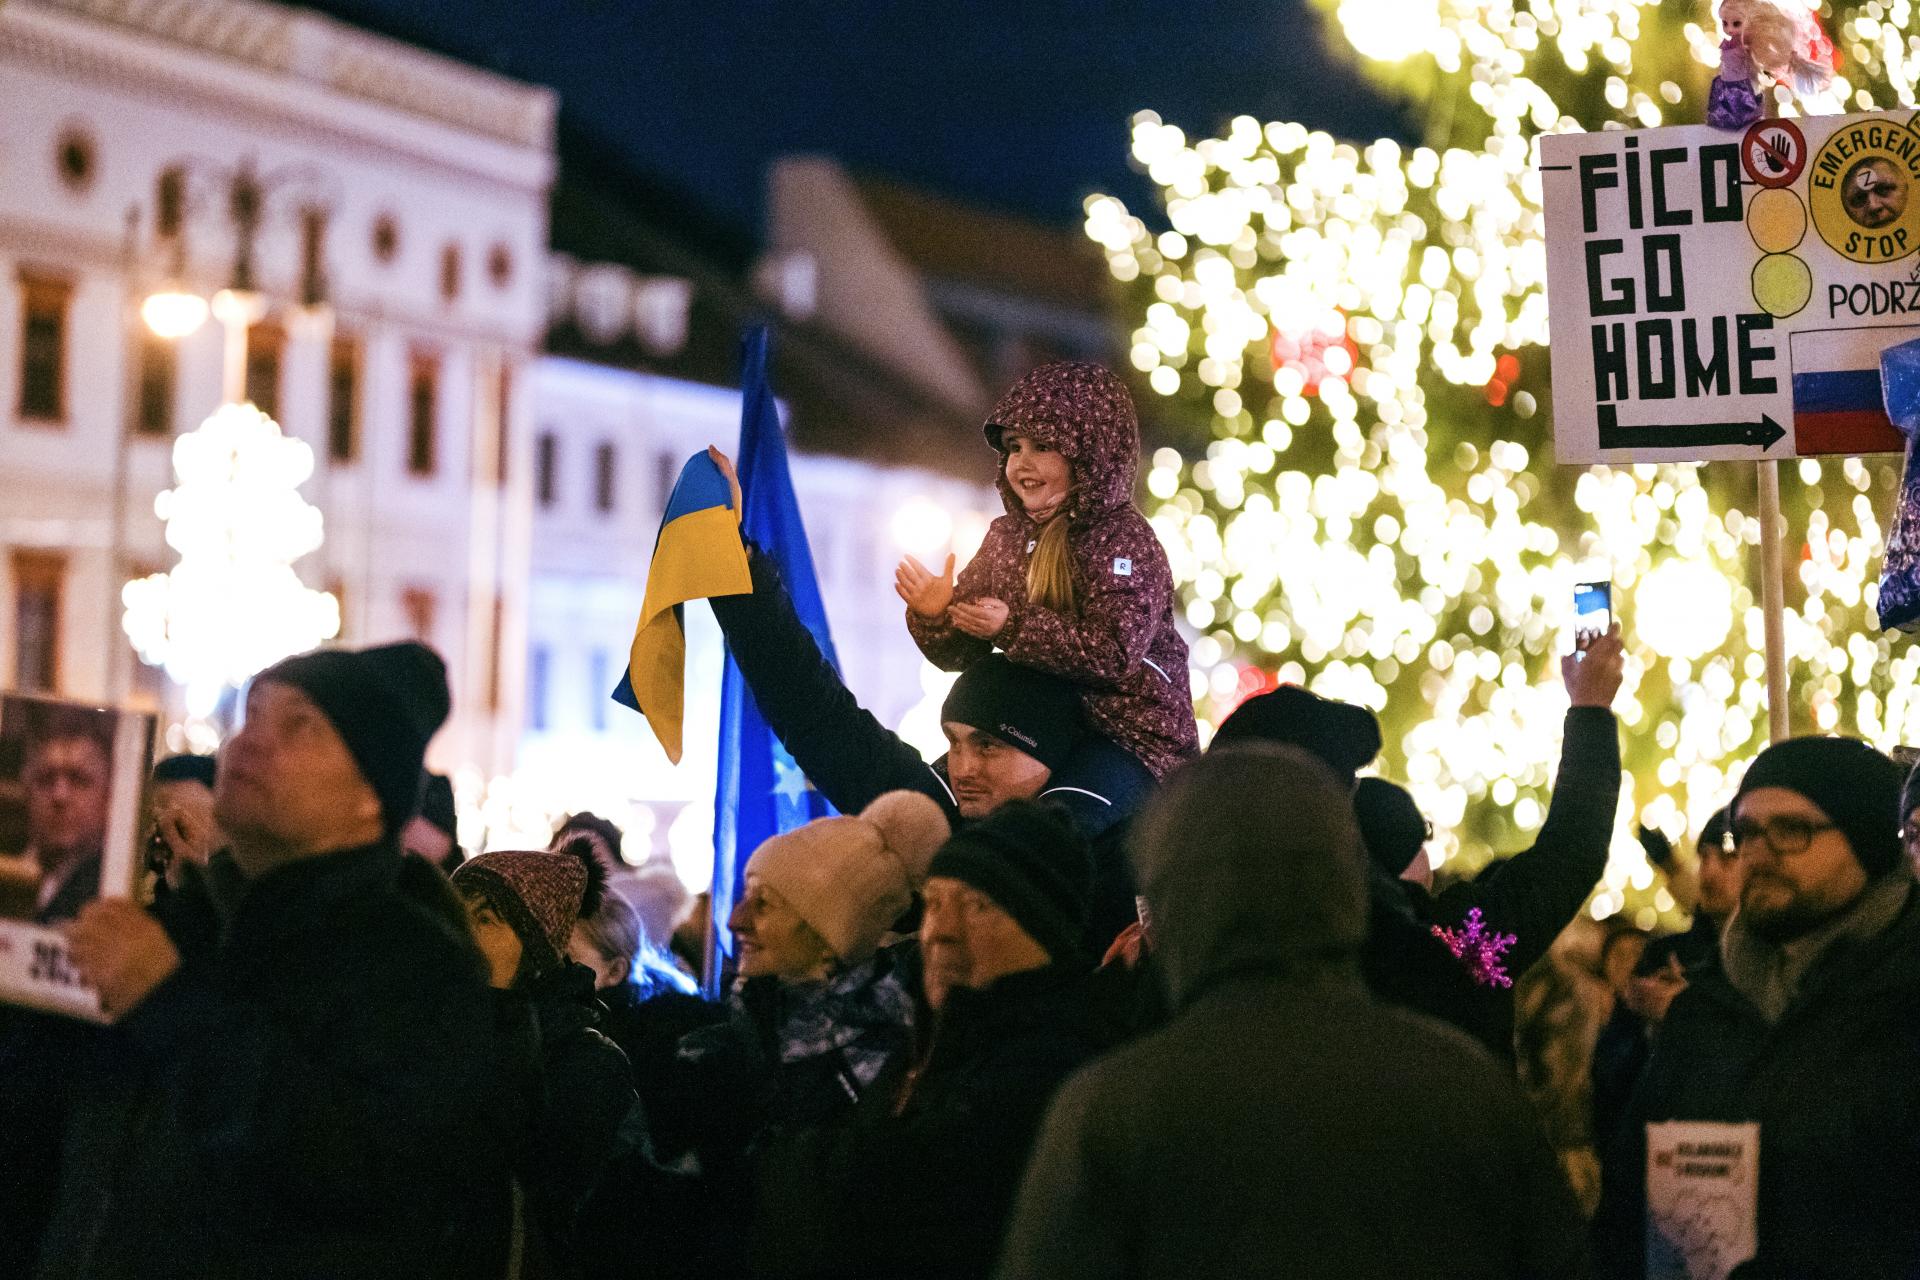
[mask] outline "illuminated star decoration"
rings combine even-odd
[[[1514,981],[1505,971],[1501,959],[1502,954],[1517,941],[1517,935],[1487,930],[1479,907],[1468,911],[1462,929],[1455,930],[1433,925],[1431,933],[1445,944],[1453,955],[1465,963],[1471,976],[1478,985],[1490,987],[1511,987]]]

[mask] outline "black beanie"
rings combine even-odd
[[[1429,835],[1429,826],[1410,793],[1384,778],[1367,777],[1359,780],[1354,789],[1353,806],[1363,842],[1372,861],[1392,877],[1400,877],[1419,854]]]
[[[216,786],[217,762],[215,755],[179,754],[164,758],[154,765],[151,777],[154,784],[189,781],[199,783],[211,790]]]
[[[449,715],[450,695],[444,662],[431,648],[409,641],[360,650],[322,649],[289,658],[260,673],[255,679],[290,685],[305,694],[326,715],[379,800],[386,834],[393,834],[419,810],[426,746]]]
[[[958,879],[989,897],[1030,935],[1056,964],[1074,958],[1081,948],[1084,918],[1090,899],[1092,868],[1088,844],[1063,809],[1047,802],[1014,799],[956,833],[933,858],[927,876]]]
[[[1322,760],[1347,782],[1378,754],[1383,742],[1377,717],[1367,708],[1322,697],[1298,686],[1287,684],[1245,700],[1218,728],[1212,741],[1217,746],[1239,741],[1261,741],[1301,747]]]
[[[1732,809],[1737,818],[1742,798],[1759,787],[1779,787],[1799,793],[1821,809],[1848,839],[1856,858],[1869,877],[1877,877],[1899,866],[1901,849],[1898,832],[1905,814],[1900,809],[1903,774],[1893,760],[1860,740],[1837,737],[1800,737],[1773,744],[1756,758],[1743,776]]]
[[[971,664],[954,683],[942,707],[941,722],[955,722],[977,729],[1027,754],[1051,770],[1057,770],[1075,747],[1080,733],[1080,698],[1074,686],[1052,675],[1015,664],[1003,654],[994,653]]]

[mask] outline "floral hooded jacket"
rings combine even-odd
[[[1106,368],[1086,362],[1057,362],[1036,369],[1012,387],[993,409],[984,431],[999,454],[1004,433],[1022,435],[1059,451],[1072,466],[1072,488],[1060,518],[1068,520],[1076,614],[1036,606],[1027,597],[1027,568],[1040,531],[1005,478],[1003,455],[996,460],[996,483],[1007,512],[991,524],[977,553],[957,577],[954,598],[964,602],[992,596],[1008,605],[1008,623],[991,644],[960,631],[945,619],[927,619],[908,608],[908,627],[928,660],[945,670],[961,670],[998,647],[1016,662],[1080,684],[1089,726],[1137,757],[1157,778],[1198,751],[1185,643],[1174,627],[1172,579],[1167,557],[1149,523],[1132,505],[1140,448],[1135,408],[1123,383]]]

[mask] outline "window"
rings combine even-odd
[[[513,367],[511,362],[503,359],[499,369],[495,449],[496,483],[504,489],[509,475],[509,452],[511,445],[511,412],[514,387]]]
[[[557,452],[558,441],[554,433],[549,431],[541,433],[536,443],[536,496],[541,507],[550,507],[554,504],[556,492]]]
[[[270,418],[279,419],[281,375],[286,337],[285,330],[276,323],[264,321],[251,326],[248,336],[245,391],[247,399]]]
[[[400,230],[395,216],[390,213],[383,213],[376,218],[372,227],[371,240],[372,249],[376,260],[382,264],[389,264],[396,258],[399,248]]]
[[[413,586],[404,589],[402,593],[402,607],[407,619],[411,637],[423,643],[432,643],[437,610],[437,602],[434,592],[429,588]]]
[[[328,448],[330,458],[337,463],[349,463],[357,460],[359,441],[361,347],[357,339],[350,335],[335,335],[331,348],[329,383]]]
[[[657,507],[663,514],[666,510],[678,478],[680,467],[677,455],[670,451],[663,451],[656,456],[655,465],[656,471]]]
[[[493,598],[491,614],[491,643],[489,651],[488,710],[497,713],[501,703],[502,681],[502,642],[504,626],[504,601],[496,591]]]
[[[595,488],[595,508],[602,513],[611,513],[615,507],[616,469],[616,452],[612,443],[602,442],[596,448]]]
[[[459,246],[454,243],[448,243],[443,247],[440,268],[440,290],[443,300],[449,304],[457,300],[460,294],[462,279],[462,256]]]
[[[529,727],[535,731],[544,731],[547,727],[547,698],[550,662],[550,652],[546,646],[536,645],[530,650],[528,673],[528,705]]]
[[[15,660],[13,686],[24,692],[56,693],[59,689],[60,620],[66,565],[65,557],[47,552],[17,551],[13,554]]]
[[[409,388],[409,437],[408,466],[413,474],[424,477],[433,475],[437,465],[437,389],[440,362],[436,355],[417,351],[412,360]]]
[[[23,306],[19,415],[24,419],[58,423],[66,419],[65,378],[68,314],[73,286],[69,281],[24,271],[20,277]]]
[[[607,729],[607,707],[611,700],[612,687],[609,681],[609,663],[607,650],[596,647],[590,654],[589,714],[591,726],[596,733]]]
[[[143,324],[138,329],[138,391],[134,428],[139,434],[168,435],[173,431],[177,357],[177,350],[173,342],[154,334]]]
[[[62,128],[56,147],[56,167],[62,184],[75,194],[85,194],[92,186],[97,170],[97,148],[91,129],[85,123],[71,122]]]

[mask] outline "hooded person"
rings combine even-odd
[[[1914,1275],[1920,1262],[1920,1220],[1910,1210],[1920,1179],[1920,1113],[1913,1083],[1920,1071],[1920,901],[1899,838],[1902,772],[1892,760],[1858,739],[1804,737],[1773,744],[1748,766],[1731,808],[1731,835],[1745,872],[1738,908],[1722,933],[1717,957],[1687,973],[1687,987],[1673,998],[1609,1159],[1596,1234],[1607,1275],[1638,1276],[1645,1264],[1649,1208],[1644,1174],[1646,1124],[1667,1121],[1758,1123],[1757,1253],[1738,1273],[1763,1280]]]
[[[452,885],[466,905],[474,938],[486,961],[501,1024],[522,1036],[521,1085],[537,1099],[521,1160],[522,1178],[543,1248],[562,1261],[571,1257],[579,1214],[603,1172],[631,1140],[625,1128],[636,1102],[628,1061],[616,1045],[599,1031],[593,971],[569,958],[568,948],[576,921],[598,909],[606,884],[606,870],[584,845],[561,851],[495,851],[468,860],[453,874]]]
[[[509,1153],[520,1100],[500,1084],[503,1058],[479,953],[429,890],[446,886],[429,867],[402,858],[395,836],[416,806],[425,748],[449,711],[445,669],[429,648],[410,642],[361,650],[326,649],[288,659],[260,673],[247,689],[244,720],[223,746],[213,815],[228,843],[202,868],[191,866],[156,918],[125,899],[102,899],[85,909],[69,931],[71,956],[115,1022],[70,1128],[59,1211],[39,1263],[42,1277],[240,1277],[299,1270],[341,1278],[500,1274],[508,1250]]]
[[[1083,987],[1087,966],[1082,920],[1091,879],[1087,843],[1057,807],[1015,800],[953,834],[929,866],[919,938],[932,1028],[910,1071],[892,1071],[843,1122],[780,1134],[756,1158],[753,1270],[764,1276],[854,1276],[978,1277],[989,1273],[1040,1115],[1057,1084],[1099,1048],[1085,1016]]]
[[[1375,1002],[1359,973],[1370,905],[1366,865],[1345,780],[1300,748],[1242,743],[1213,752],[1175,774],[1136,822],[1131,841],[1138,880],[1155,908],[1156,961],[1175,1015],[1165,1027],[1112,1053],[1070,1079],[1051,1106],[1029,1167],[997,1275],[1006,1280],[1224,1275],[1300,1278],[1361,1276],[1554,1277],[1581,1274],[1580,1216],[1526,1101],[1502,1066],[1454,1028]]]
[[[1133,505],[1139,461],[1139,432],[1133,403],[1123,381],[1098,363],[1065,361],[1046,364],[1023,376],[995,405],[983,429],[996,457],[995,483],[1005,507],[958,578],[931,575],[909,556],[896,578],[910,632],[929,661],[946,670],[963,670],[998,649],[1014,662],[1074,682],[1096,739],[1115,744],[1156,778],[1199,751],[1185,644],[1174,624],[1174,589],[1168,558],[1151,526]],[[1065,779],[1096,778],[1113,764],[1091,756],[1069,765]]]

